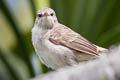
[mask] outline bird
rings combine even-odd
[[[99,56],[101,52],[106,51],[107,49],[100,47],[92,43],[83,37],[79,34],[68,27],[58,22],[55,11],[53,9],[49,8],[41,8],[37,13],[35,23],[32,29],[32,40],[33,46],[35,50],[35,51],[39,57],[41,62],[49,68],[53,69],[54,70],[68,66],[72,66],[78,64],[78,63],[90,60],[95,59]]]

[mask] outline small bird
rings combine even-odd
[[[79,34],[75,32],[66,26],[59,23],[57,19],[56,14],[53,9],[49,8],[41,8],[37,13],[37,15],[34,26],[32,29],[32,40],[34,48],[40,59],[42,63],[46,65],[48,67],[53,68],[51,69],[56,69],[61,68],[67,66],[71,66],[79,63],[80,62],[93,59],[99,56],[99,53],[106,50],[106,49],[95,45],[90,42]]]

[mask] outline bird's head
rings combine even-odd
[[[58,23],[56,15],[53,9],[49,8],[41,8],[37,13],[37,15],[35,25],[37,25],[39,27],[48,28],[46,29],[51,29],[54,25],[54,24]]]

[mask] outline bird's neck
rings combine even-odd
[[[48,24],[40,25],[36,26],[45,31],[46,31],[50,30],[55,27],[57,27],[55,26],[59,24],[57,21],[56,23]]]
[[[35,25],[34,27],[37,32],[38,33],[42,35],[46,33],[56,27],[60,25],[59,23],[55,23],[52,27],[53,28],[48,28],[45,26],[39,25],[41,26]]]
[[[45,35],[43,34],[46,34],[49,30],[49,29],[41,27],[37,27],[36,30],[37,28],[37,33],[40,34],[41,37]]]

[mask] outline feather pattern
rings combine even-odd
[[[57,45],[61,45],[69,48],[79,52],[90,54],[94,55],[98,55],[97,48],[97,47],[87,40],[77,33],[73,31],[69,28],[61,24],[59,26],[55,27],[51,30],[49,34],[51,34],[49,36],[49,40],[53,43]]]

